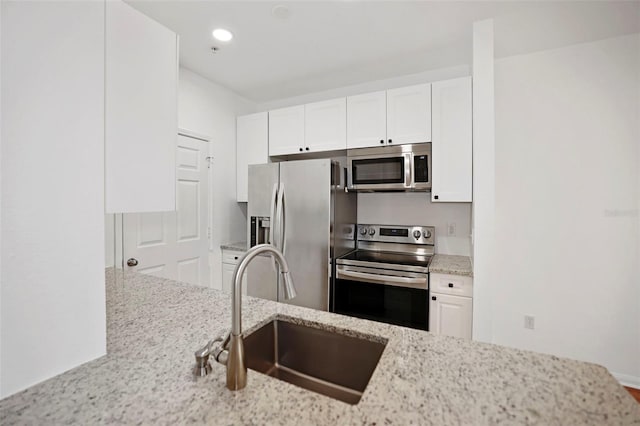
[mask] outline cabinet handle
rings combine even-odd
[[[454,284],[453,283],[449,283],[448,286],[449,288],[453,288],[454,286]]]
[[[238,256],[234,256],[234,260],[238,260]]]
[[[437,300],[437,297],[436,296],[432,296],[432,300],[435,300],[433,301]]]
[[[299,148],[299,151],[302,152],[303,150],[303,148]]]
[[[384,144],[384,140],[380,140],[380,144]]]
[[[392,143],[392,139],[389,139],[388,142],[390,145]]]
[[[309,151],[309,147],[304,148],[307,150],[305,151]]]
[[[434,199],[437,199],[435,200],[439,199],[438,195],[434,195]]]

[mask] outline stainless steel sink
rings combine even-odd
[[[310,326],[297,324],[282,318],[276,318],[245,337],[244,343],[248,368],[306,389],[352,404],[357,404],[362,396],[386,345],[386,340],[375,336],[366,336],[377,341],[361,337],[355,337]]]

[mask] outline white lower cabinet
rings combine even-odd
[[[452,336],[467,339],[471,339],[472,333],[472,315],[471,278],[444,274],[431,274],[430,281],[431,292],[430,293],[431,300],[429,306],[429,331],[436,334]],[[463,296],[459,294],[468,294]]]
[[[233,285],[233,276],[236,266],[244,253],[231,250],[222,250],[222,290],[230,293]],[[242,292],[243,296],[247,294],[247,272],[243,273]]]

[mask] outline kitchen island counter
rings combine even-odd
[[[230,324],[230,302],[228,294],[212,289],[195,287],[149,276],[129,273],[124,285],[121,279],[114,285],[113,270],[107,273],[107,315],[108,355],[83,365],[0,401],[1,424],[183,424],[187,423],[234,424],[435,424],[439,425],[480,424],[639,424],[640,407],[603,367],[593,364],[454,338],[247,297],[243,301],[243,324],[246,331],[277,315],[300,318],[325,326],[352,330],[389,339],[387,345],[360,402],[356,405],[350,405],[249,370],[247,388],[232,393],[225,388],[225,368],[214,362],[211,375],[197,379],[192,376],[193,352],[216,334],[228,329]]]

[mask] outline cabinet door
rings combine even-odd
[[[107,213],[163,211],[176,210],[175,185],[175,151],[177,132],[178,47],[176,34],[121,1],[107,1],[106,6],[105,95],[105,183],[106,209]]]
[[[471,339],[472,329],[472,298],[432,293],[429,308],[429,331],[437,334],[458,337],[467,339]]]
[[[347,149],[377,146],[386,144],[387,123],[386,110],[386,91],[382,91],[347,97]]]
[[[233,274],[235,269],[235,264],[226,263],[222,263],[222,290],[226,292],[231,292]]]
[[[263,164],[268,162],[268,112],[262,112],[260,113],[237,117],[236,150],[236,193],[238,202],[248,202],[248,165],[257,164]]]
[[[272,156],[293,154],[303,152],[305,146],[304,117],[305,113],[304,109],[304,105],[297,106],[269,111],[269,155]]]
[[[342,150],[346,149],[346,98],[340,98],[331,100],[313,103],[305,105],[305,110],[304,114],[305,120],[305,151],[313,152],[337,150]]]
[[[429,142],[431,141],[431,84],[422,84],[418,85],[400,88],[387,91],[387,144],[399,144]]]
[[[245,253],[232,250],[222,250],[222,291],[230,292],[233,286],[233,276],[236,266],[244,254]],[[248,270],[243,274],[242,289],[242,294],[247,295],[247,284]]]
[[[432,83],[433,132],[432,151],[432,202],[472,202],[472,96],[471,77],[462,78]]]

